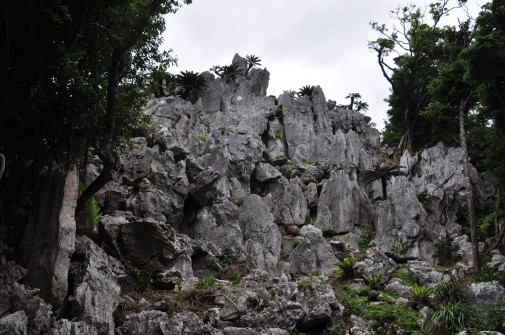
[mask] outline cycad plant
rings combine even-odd
[[[181,73],[175,77],[175,81],[181,96],[183,99],[188,100],[194,103],[198,100],[198,97],[200,93],[207,85],[206,81],[202,74],[197,72],[189,71],[181,71]]]
[[[366,185],[370,184],[380,179],[382,186],[383,196],[383,200],[387,200],[387,181],[393,176],[404,175],[400,170],[403,166],[393,166],[391,167],[378,167],[374,170],[366,170],[359,173],[359,179]]]
[[[342,271],[341,278],[344,279],[351,279],[355,278],[355,268],[354,270],[355,263],[354,259],[349,257],[350,258],[345,258],[341,260],[338,260],[338,265]]]
[[[242,74],[242,70],[240,68],[238,63],[234,63],[236,64],[221,66],[213,66],[210,70],[220,77],[223,78],[224,81],[228,83],[232,81],[236,80],[237,77]]]
[[[250,70],[255,67],[257,66],[261,66],[261,62],[262,60],[258,57],[254,55],[246,55],[245,57],[247,65],[246,71],[245,72],[245,76],[247,76]]]
[[[298,96],[300,97],[306,95],[310,97],[311,97],[313,92],[316,86],[306,85],[299,89],[299,90],[297,93]]]
[[[411,286],[412,297],[414,301],[421,304],[426,305],[428,304],[429,296],[434,293],[434,292],[433,288],[425,286],[426,285],[418,285],[416,282],[412,288]]]
[[[382,286],[381,279],[381,274],[382,270],[378,270],[380,271],[378,273],[374,275],[372,274],[368,275],[364,274],[363,277],[368,287],[373,290],[380,290]]]

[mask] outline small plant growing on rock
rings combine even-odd
[[[460,303],[448,303],[440,306],[438,310],[433,312],[430,316],[429,321],[429,325],[434,333],[439,334],[452,334],[470,328],[478,328],[481,324],[481,320],[479,316],[479,313],[474,306]]]
[[[465,301],[466,295],[466,289],[464,285],[460,283],[456,282],[448,282],[444,283],[441,283],[435,287],[435,295],[440,302],[445,303],[451,303],[453,304]]]
[[[274,136],[275,139],[278,140],[282,140],[283,136],[281,131],[279,130],[277,131],[275,131]]]
[[[360,240],[359,243],[359,251],[362,252],[366,252],[370,243],[374,237],[373,233],[368,224],[366,223],[361,223],[359,229]]]
[[[354,269],[355,263],[354,259],[350,257],[339,260],[338,261],[338,265],[342,271],[341,278],[345,280],[346,279],[351,279],[355,278],[356,274]]]
[[[217,288],[217,281],[214,275],[210,275],[205,278],[201,279],[200,279],[196,282],[195,287],[199,289]]]
[[[434,293],[434,292],[433,288],[428,287],[424,285],[418,285],[416,282],[412,288],[411,286],[412,298],[415,303],[419,303],[424,305],[428,305],[429,296]]]
[[[373,290],[379,290],[382,288],[381,277],[381,269],[377,274],[373,275],[373,274],[368,275],[364,274],[363,277],[368,287]]]
[[[284,115],[284,105],[281,104],[275,111],[274,113],[275,117],[280,118],[282,118]]]
[[[198,138],[199,141],[203,142],[207,141],[207,137],[204,135],[199,135]]]

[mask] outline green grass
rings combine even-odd
[[[196,282],[195,287],[199,289],[202,289],[215,288],[218,286],[217,283],[217,281],[214,275],[210,275],[205,278],[200,279]]]
[[[465,301],[466,297],[466,293],[467,289],[463,284],[456,282],[448,282],[446,283],[442,283],[438,284],[435,288],[435,295],[440,302],[445,304],[450,303],[454,304]]]
[[[452,304],[451,302],[440,306],[438,310],[433,312],[430,316],[429,321],[429,325],[432,330],[445,333],[453,333],[472,328],[477,328],[481,325],[481,319],[477,310],[476,307],[470,305],[459,303]]]

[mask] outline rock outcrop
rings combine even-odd
[[[151,134],[133,139],[134,147],[121,153],[111,181],[95,196],[103,211],[99,226],[88,236],[76,235],[74,212],[78,186],[77,171],[50,170],[45,179],[44,192],[29,224],[17,258],[22,268],[9,257],[1,255],[0,290],[0,332],[16,334],[227,334],[288,334],[295,330],[320,333],[345,324],[355,333],[366,333],[372,322],[347,312],[328,283],[338,277],[338,261],[350,257],[360,258],[354,269],[358,276],[380,276],[378,285],[401,296],[394,304],[405,305],[412,294],[407,282],[395,277],[396,269],[403,263],[411,280],[429,287],[464,276],[472,266],[468,242],[461,229],[465,222],[465,184],[460,150],[439,144],[413,156],[407,152],[401,156],[381,146],[379,132],[369,125],[370,117],[329,104],[321,87],[315,87],[311,96],[296,97],[288,91],[278,97],[266,96],[270,72],[253,68],[245,75],[221,79],[208,72],[203,74],[208,84],[194,104],[174,95],[151,100],[144,111],[156,124]],[[404,174],[387,180],[387,199],[383,199],[380,181],[364,186],[359,173],[382,165],[400,165]],[[455,245],[460,263],[455,271],[439,271],[434,267],[437,243],[447,236]],[[476,205],[481,211],[490,206],[495,195],[488,178],[472,168]],[[495,283],[473,284],[468,299],[483,306],[494,296],[504,299],[503,287]],[[99,164],[90,164],[84,174],[85,184],[98,175]],[[178,310],[182,301],[168,300],[175,295],[174,291],[201,308],[186,305],[188,310]],[[503,272],[504,258],[497,249],[490,265]],[[232,62],[245,70],[245,60],[236,54]],[[350,286],[362,290],[366,281],[357,278]],[[368,303],[371,307],[384,303],[385,299]]]

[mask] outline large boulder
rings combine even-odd
[[[337,263],[337,259],[333,253],[330,245],[326,243],[322,233],[319,229],[311,225],[307,225],[302,227],[300,234],[303,239],[301,243],[293,249],[289,256],[290,270],[289,268],[291,274],[298,277],[303,276],[310,276],[316,273],[329,273]]]
[[[76,248],[73,259],[70,275],[71,282],[75,284],[71,287],[70,296],[67,301],[67,307],[71,314],[81,320],[93,325],[100,334],[114,334],[114,319],[113,314],[119,304],[120,288],[117,278],[119,276],[124,275],[124,271],[118,261],[109,256],[98,246],[90,239],[85,236],[78,236],[76,240]]]
[[[487,307],[495,304],[500,303],[505,301],[505,288],[496,281],[490,281],[492,282],[487,282],[471,283],[468,293],[468,300],[470,303],[478,305],[482,307]]]

